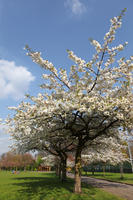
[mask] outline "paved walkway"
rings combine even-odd
[[[112,182],[104,180],[92,178],[90,177],[82,176],[82,182],[84,182],[92,185],[92,186],[100,188],[109,192],[113,194],[122,198],[125,198],[127,200],[133,200],[133,186],[121,183]],[[73,178],[74,176],[72,174],[67,176],[69,176],[69,177]]]

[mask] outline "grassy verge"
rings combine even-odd
[[[108,180],[119,182],[133,184],[133,174],[129,173],[131,174],[123,174],[124,176],[122,180],[120,177],[120,173],[105,173],[105,177],[102,172],[95,172],[93,176],[91,172],[87,172],[87,174],[83,172],[83,175],[91,176],[91,177]]]
[[[68,179],[67,183],[62,184],[54,174],[47,173],[29,172],[22,172],[19,174],[13,174],[10,172],[6,172],[0,171],[0,200],[123,200],[120,198],[118,198],[113,195],[91,186],[86,184],[83,184],[83,194],[79,195],[73,193],[73,180]]]

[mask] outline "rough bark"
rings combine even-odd
[[[62,169],[61,162],[60,162],[58,170],[58,175],[60,180],[62,176]]]
[[[95,167],[93,165],[92,167],[92,175],[94,175],[95,171]]]
[[[123,179],[124,178],[123,171],[123,164],[121,162],[120,167],[120,178]]]
[[[81,187],[81,150],[82,152],[81,148],[79,148],[76,150],[75,163],[75,179],[74,192],[79,194],[80,193],[82,192]]]
[[[66,181],[66,164],[67,158],[65,156],[62,160],[62,177],[61,178],[62,182]]]
[[[59,176],[59,164],[56,164],[56,175]]]
[[[55,169],[56,176],[58,176],[58,164],[57,166],[56,164]]]

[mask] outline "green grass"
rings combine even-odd
[[[10,172],[0,171],[0,200],[122,200],[122,199],[115,196],[99,189],[93,187],[89,185],[83,184],[83,191],[81,195],[74,194],[72,191],[73,191],[73,180],[68,179],[67,183],[62,184],[54,174],[50,173],[27,172],[22,172],[19,174],[13,174]]]
[[[122,175],[124,176],[122,180],[120,177],[120,173],[108,173],[106,172],[104,177],[102,172],[95,172],[93,176],[91,172],[87,172],[87,177],[88,176],[90,176],[96,178],[109,180],[119,182],[133,184],[133,174],[129,173],[130,174],[124,174]],[[86,173],[83,172],[83,175],[86,175]]]

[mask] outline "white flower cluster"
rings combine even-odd
[[[92,45],[96,46],[95,47],[97,52],[100,53],[102,50],[102,48],[99,42],[95,40],[91,40]]]
[[[109,47],[110,43],[114,40],[116,31],[121,25],[121,21],[122,13],[121,15],[111,20],[111,26],[108,33],[104,36],[104,44],[100,45],[96,40],[91,40],[96,49],[96,54],[87,62],[76,56],[72,51],[68,51],[69,58],[70,58],[76,63],[71,68],[70,74],[68,75],[66,70],[61,68],[57,74],[57,70],[52,63],[42,58],[39,52],[33,52],[27,46],[28,55],[38,64],[47,71],[43,74],[44,82],[42,88],[51,89],[51,92],[44,90],[45,94],[40,94],[36,97],[29,97],[32,103],[22,103],[16,108],[12,108],[17,113],[9,120],[7,120],[10,130],[18,148],[31,149],[38,149],[42,150],[44,147],[44,141],[50,144],[57,144],[61,139],[61,147],[71,141],[72,145],[77,147],[75,151],[82,147],[85,148],[92,147],[92,155],[96,153],[95,146],[100,143],[99,149],[101,149],[100,154],[103,155],[103,151],[106,143],[114,147],[110,149],[110,153],[106,152],[106,157],[110,156],[112,160],[114,155],[119,159],[119,152],[117,155],[114,151],[115,147],[119,147],[119,141],[117,145],[115,140],[104,140],[104,138],[117,138],[119,135],[119,128],[124,130],[132,127],[133,121],[132,111],[133,107],[132,79],[133,59],[133,55],[127,60],[124,58],[119,59],[118,63],[116,62],[117,54],[126,46],[121,44],[115,47]],[[98,140],[100,135],[103,140]],[[91,145],[93,140],[96,145]]]
[[[101,142],[96,142],[94,147],[93,148],[91,147],[86,150],[82,156],[82,160],[84,164],[98,163],[99,162],[106,163],[114,165],[125,162],[125,161],[129,161],[129,158],[126,152],[127,146],[126,144],[122,144],[122,140],[121,139],[119,143],[115,138],[110,137],[108,138],[103,138],[98,140]],[[100,147],[99,145],[100,143]],[[88,151],[88,155],[87,153]]]
[[[74,51],[68,51],[70,50],[67,51],[68,53],[69,58],[73,60],[78,66],[79,73],[80,72],[84,72],[84,68],[86,65],[85,66],[85,61],[82,59],[76,56],[73,52]]]

